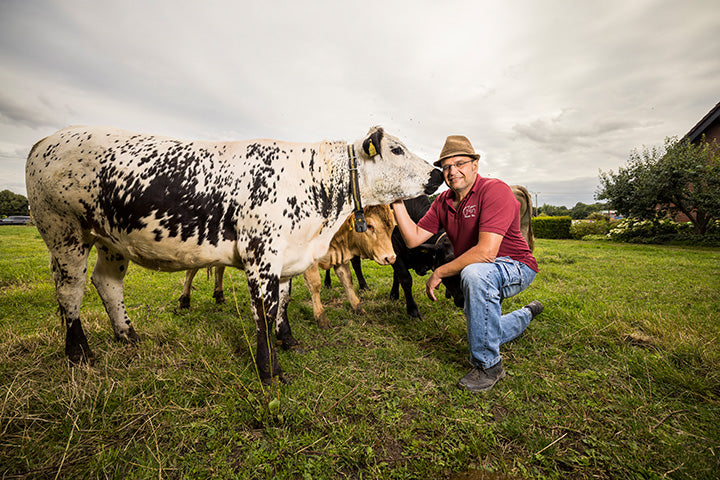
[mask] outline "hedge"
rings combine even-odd
[[[532,221],[535,238],[560,239],[568,239],[572,238],[570,231],[572,220],[570,216],[541,216],[532,218]]]

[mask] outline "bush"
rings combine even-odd
[[[590,234],[592,235],[587,235],[580,238],[584,241],[609,241],[610,239],[607,234]]]
[[[610,229],[610,223],[604,219],[602,220],[585,220],[573,221],[573,222],[570,228],[570,233],[573,239],[582,239],[589,235],[606,235]]]
[[[572,220],[569,216],[552,217],[542,216],[532,218],[532,221],[535,237],[539,238],[556,239],[567,239],[572,238],[570,231]]]
[[[629,219],[624,219],[618,223],[615,227],[610,230],[609,234],[612,239],[617,241],[632,242],[637,239],[645,239],[663,235],[667,235],[679,233],[683,227],[669,219],[665,219],[657,221]]]
[[[720,222],[716,221],[709,223],[706,235],[698,235],[693,233],[693,227],[690,222],[680,223],[667,219],[657,221],[626,219],[619,222],[609,230],[608,236],[611,240],[631,243],[650,244],[673,244],[707,246],[720,246]]]

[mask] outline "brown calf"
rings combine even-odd
[[[354,215],[350,215],[332,238],[327,253],[306,270],[303,275],[307,288],[311,291],[314,317],[320,327],[328,329],[330,325],[320,298],[320,289],[321,283],[318,268],[334,269],[344,288],[352,309],[357,313],[363,312],[359,300],[353,288],[349,265],[349,261],[355,256],[366,259],[371,259],[382,265],[392,264],[396,257],[392,247],[391,236],[394,226],[394,215],[388,205],[363,207],[367,228],[367,232],[357,233],[354,228]],[[179,300],[181,308],[189,308],[192,282],[198,270],[187,270],[182,293]],[[215,267],[215,286],[213,296],[218,304],[224,303],[223,282],[224,267]]]

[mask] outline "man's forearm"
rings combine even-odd
[[[468,265],[475,263],[490,263],[495,261],[500,241],[502,237],[498,236],[499,239],[492,239],[492,241],[483,241],[478,244],[446,264],[439,266],[436,270],[437,275],[441,278],[457,275]],[[483,234],[493,236],[495,234]]]
[[[408,248],[414,248],[420,245],[433,235],[421,229],[413,222],[408,213],[403,202],[399,201],[392,204],[397,224],[403,238]]]

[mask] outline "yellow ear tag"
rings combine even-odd
[[[370,141],[369,144],[368,150],[369,156],[371,156],[372,157],[377,155],[377,152],[375,147],[372,141]]]
[[[349,226],[349,230],[352,231],[354,230],[354,226],[355,222],[354,217],[353,217],[350,222]]]

